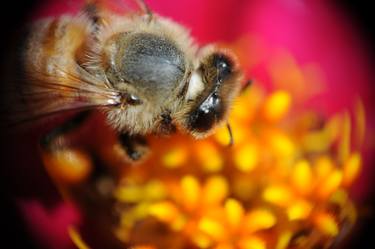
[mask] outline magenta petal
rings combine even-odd
[[[69,249],[74,248],[67,230],[69,226],[78,224],[80,219],[77,211],[70,205],[65,203],[61,203],[51,209],[44,206],[36,200],[30,201],[19,201],[19,206],[25,218],[27,224],[31,233],[43,248],[60,249]]]
[[[340,110],[352,104],[356,94],[368,98],[370,82],[374,79],[372,74],[366,47],[364,41],[360,39],[360,35],[348,21],[350,19],[332,5],[324,1],[298,1],[275,0],[271,1],[254,1],[248,7],[248,14],[245,19],[242,29],[243,33],[249,33],[260,38],[268,53],[273,53],[280,49],[286,49],[302,65],[306,63],[316,63],[322,69],[327,86],[326,90],[313,101],[314,105],[329,113]],[[330,100],[327,106],[327,99]]]
[[[148,2],[150,6],[155,12],[168,17],[182,24],[191,30],[193,35],[199,42],[203,43],[221,40],[231,41],[237,36],[238,28],[237,24],[239,11],[243,6],[246,1],[239,1],[223,0],[219,1],[211,0],[202,1],[194,0],[187,0],[175,1],[169,0],[165,1],[151,0],[146,2]]]

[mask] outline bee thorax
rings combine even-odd
[[[110,68],[118,77],[117,81],[130,85],[152,101],[160,101],[170,96],[172,92],[176,92],[181,86],[185,73],[185,58],[183,52],[171,41],[164,37],[158,36],[154,34],[146,33],[122,33],[117,39],[116,55],[112,57],[113,62],[109,65],[116,65],[116,68]],[[118,82],[113,82],[115,88]]]

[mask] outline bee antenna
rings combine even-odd
[[[228,147],[231,147],[234,143],[233,135],[231,127],[229,122],[228,121],[226,125],[230,139],[229,140]]]

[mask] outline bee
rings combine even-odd
[[[235,57],[231,52],[211,44],[201,47],[196,44],[186,28],[169,19],[152,12],[143,0],[127,0],[122,3],[125,10],[118,14],[106,6],[105,1],[87,1],[83,10],[74,16],[65,16],[41,20],[32,24],[20,53],[18,73],[24,75],[23,80],[16,82],[18,97],[11,97],[15,109],[12,114],[17,120],[26,121],[75,110],[77,115],[46,135],[43,144],[47,147],[57,138],[79,126],[94,110],[104,113],[108,124],[116,130],[130,159],[135,161],[141,158],[143,154],[136,149],[144,142],[143,137],[148,134],[170,134],[178,130],[191,135],[196,138],[204,138],[211,134],[217,126],[227,123],[228,112],[240,89],[242,74]]]

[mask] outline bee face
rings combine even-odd
[[[188,131],[197,137],[203,137],[211,133],[212,129],[226,119],[227,113],[231,103],[238,90],[240,74],[232,56],[225,52],[219,50],[211,52],[203,58],[197,71],[198,72],[194,72],[190,80],[190,84],[187,95],[188,98],[197,95],[197,91],[201,91],[195,99],[195,103],[190,110],[186,122],[186,126]],[[200,90],[197,86],[199,84],[203,85]]]

